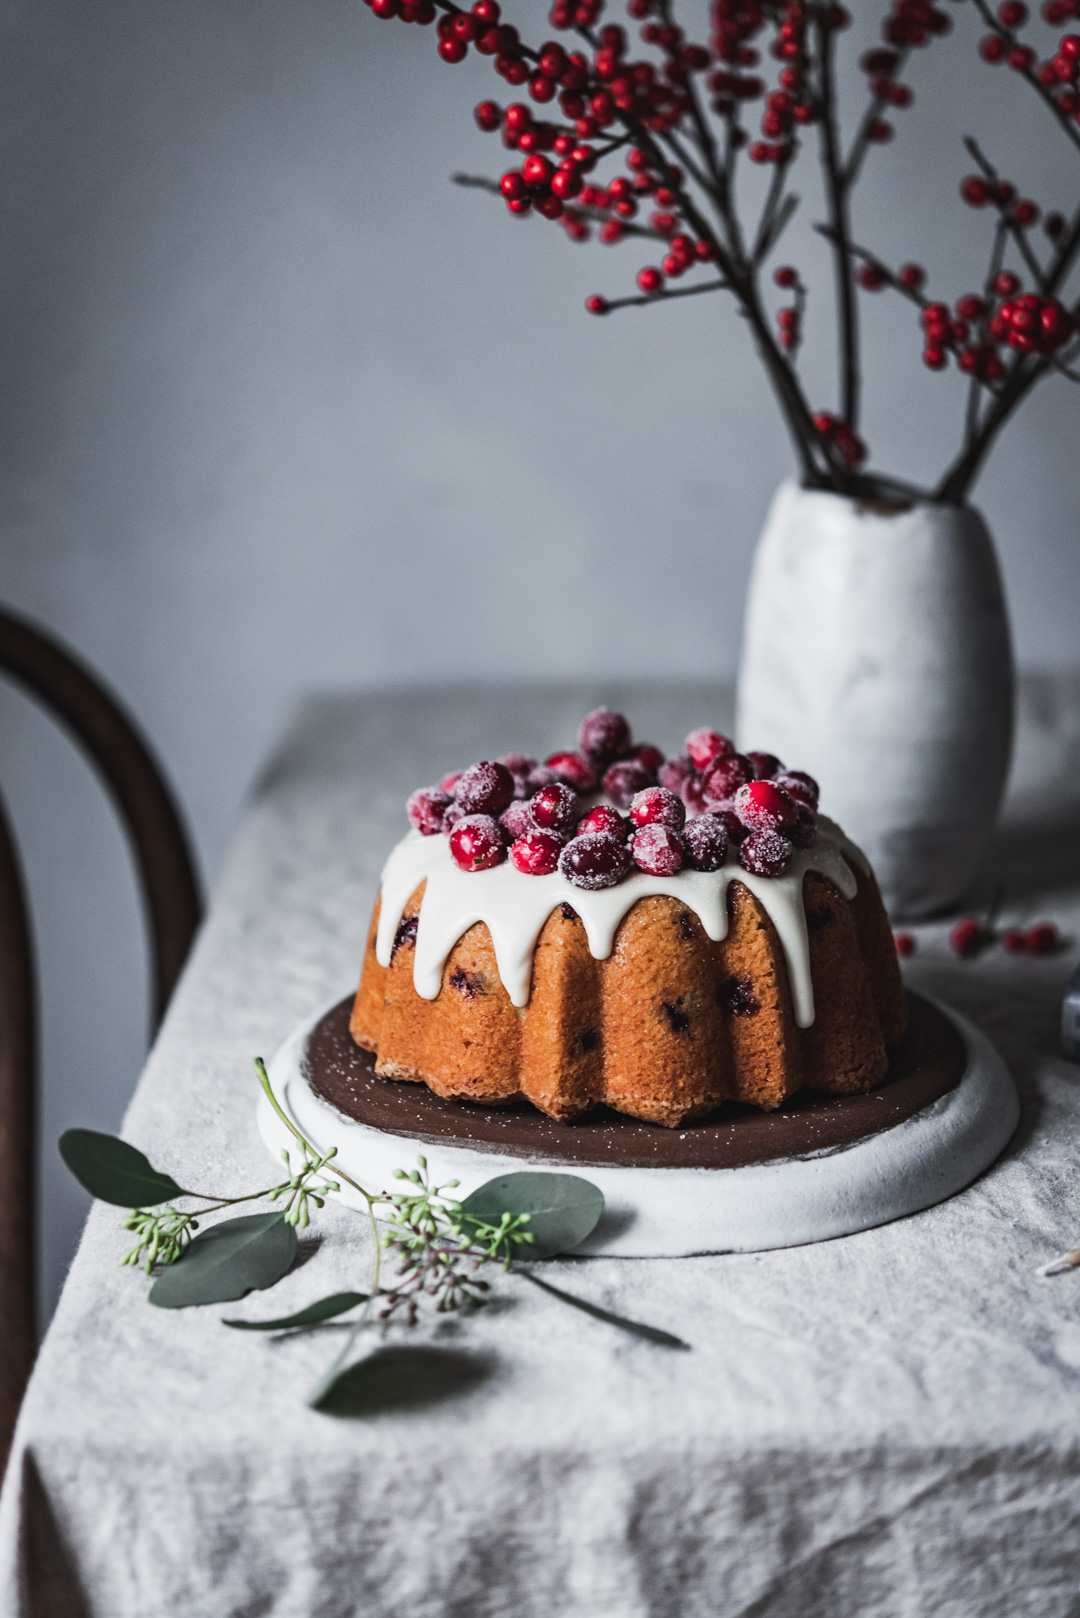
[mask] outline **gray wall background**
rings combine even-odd
[[[452,69],[435,58],[433,32],[379,23],[357,0],[9,0],[2,13],[3,272],[0,595],[66,637],[111,682],[154,739],[191,818],[207,878],[217,871],[247,785],[301,691],[312,687],[593,674],[667,679],[732,673],[751,551],[772,488],[791,468],[785,437],[739,320],[719,298],[590,320],[581,307],[587,293],[632,291],[640,249],[571,246],[557,226],[511,219],[495,200],[448,185],[451,170],[499,172],[502,146],[474,130],[471,105],[506,88],[478,57]],[[137,904],[119,833],[83,764],[20,695],[0,691],[2,773],[32,882],[43,978],[45,1084],[42,1121],[44,1309],[52,1307],[85,1202],[58,1167],[52,1142],[67,1124],[116,1127],[142,1060],[146,985]],[[1077,157],[1009,72],[977,62],[972,8],[952,5],[954,36],[915,59],[916,109],[897,118],[899,139],[873,155],[859,202],[859,233],[886,257],[924,259],[934,293],[955,297],[982,279],[989,220],[958,205],[962,133],[974,132],[1022,191],[1066,210],[1076,195]],[[1077,662],[1076,473],[1080,391],[1048,384],[1010,431],[977,493],[1000,543],[1021,662],[1049,669]],[[883,296],[867,300],[868,439],[894,472],[931,479],[959,433],[961,382],[923,371],[912,312]],[[804,367],[815,404],[834,405],[828,294],[813,301]],[[814,161],[808,163],[801,217],[782,252],[821,285]],[[853,62],[881,8],[864,2],[845,50],[847,93],[860,90]],[[530,36],[547,36],[546,5],[524,0],[507,10]]]

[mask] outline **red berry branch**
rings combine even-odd
[[[831,0],[711,0],[708,44],[688,40],[668,0],[625,0],[646,52],[632,50],[626,27],[599,23],[605,0],[553,0],[551,27],[573,37],[529,46],[503,17],[498,0],[476,0],[467,11],[451,0],[366,0],[377,17],[435,26],[440,57],[459,64],[471,51],[490,58],[498,76],[530,100],[478,103],[475,121],[519,158],[498,180],[457,174],[456,181],[500,195],[511,213],[558,221],[572,241],[652,241],[659,259],[636,272],[636,295],[587,298],[588,312],[603,316],[623,308],[719,291],[731,294],[747,323],[781,407],[806,485],[874,498],[920,493],[883,473],[868,471],[861,437],[860,291],[894,290],[918,307],[926,367],[943,372],[953,363],[970,379],[962,447],[931,496],[953,504],[964,501],[995,437],[1037,381],[1054,372],[1078,381],[1080,300],[1070,305],[1064,288],[1080,254],[1080,204],[1069,218],[1020,196],[972,140],[966,143],[979,171],[961,182],[964,203],[991,211],[994,227],[983,286],[948,304],[925,296],[926,272],[913,262],[892,270],[854,238],[852,197],[872,148],[893,139],[892,117],[915,99],[903,76],[913,54],[949,31],[952,19],[935,0],[890,0],[883,6],[882,45],[862,55],[866,103],[846,144],[838,111],[836,54],[850,14]],[[832,247],[838,337],[839,409],[814,409],[796,367],[807,314],[808,291],[796,267],[781,264],[770,277],[786,298],[771,314],[767,299],[767,265],[799,203],[789,184],[806,140],[813,138],[821,161],[827,217],[818,227]],[[1022,35],[1031,19],[1023,0],[969,0],[985,29],[977,53],[989,65],[1005,63],[1029,84],[1068,140],[1080,150],[1080,33],[1062,35],[1043,58]],[[770,169],[765,196],[752,218],[736,197],[736,177],[744,161]],[[1080,0],[1047,0],[1041,17],[1054,31],[1080,15]],[[613,158],[618,169],[600,183],[598,167]],[[1037,249],[1032,235],[1041,218],[1047,247]]]

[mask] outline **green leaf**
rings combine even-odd
[[[357,1419],[390,1413],[402,1413],[422,1410],[475,1389],[492,1374],[493,1364],[482,1356],[455,1349],[433,1346],[394,1345],[377,1348],[372,1354],[345,1369],[317,1389],[310,1402],[313,1408],[326,1415]]]
[[[513,1255],[521,1261],[529,1262],[554,1256],[578,1246],[594,1229],[603,1212],[604,1200],[600,1189],[576,1175],[537,1172],[509,1173],[487,1182],[463,1200],[462,1209],[467,1222],[498,1224],[504,1212],[530,1215],[527,1231],[535,1238],[534,1242],[513,1247]]]
[[[329,1296],[308,1306],[293,1315],[267,1321],[247,1321],[235,1319],[224,1319],[222,1323],[235,1329],[250,1331],[275,1331],[314,1325],[349,1311],[370,1297],[367,1293],[345,1292]]]
[[[662,1346],[683,1350],[690,1350],[691,1345],[671,1333],[619,1315],[569,1293],[525,1270],[515,1271],[546,1292],[592,1316],[627,1332]]]
[[[281,1212],[232,1218],[200,1232],[177,1261],[164,1270],[152,1286],[148,1301],[161,1308],[179,1308],[237,1300],[251,1290],[269,1288],[283,1276],[294,1261],[298,1244],[294,1227],[286,1223]]]
[[[142,1152],[118,1137],[85,1129],[71,1129],[61,1135],[58,1145],[63,1161],[80,1183],[97,1199],[126,1208],[150,1207],[186,1193],[171,1177],[155,1169]]]

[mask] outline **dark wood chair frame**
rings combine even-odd
[[[0,607],[0,669],[34,698],[69,732],[99,774],[119,813],[132,849],[144,905],[152,953],[152,1033],[156,1033],[200,922],[203,907],[187,833],[162,771],[130,718],[90,671],[51,637],[30,623]],[[36,993],[31,930],[24,886],[7,816],[0,798],[0,1473],[5,1461],[15,1420],[35,1354],[35,1241]]]

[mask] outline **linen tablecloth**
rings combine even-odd
[[[1023,1092],[1023,1122],[1008,1152],[977,1184],[944,1205],[877,1230],[797,1250],[670,1261],[558,1260],[546,1271],[556,1283],[685,1337],[693,1352],[663,1350],[578,1314],[511,1276],[488,1311],[389,1338],[385,1402],[362,1419],[315,1414],[303,1398],[337,1347],[332,1334],[282,1341],[227,1331],[222,1316],[278,1316],[337,1289],[363,1287],[370,1252],[362,1219],[342,1208],[319,1216],[306,1261],[274,1290],[234,1304],[171,1313],[146,1305],[147,1279],[117,1265],[126,1242],[119,1209],[95,1206],[28,1391],[0,1509],[0,1602],[11,1617],[407,1618],[766,1618],[1059,1618],[1080,1613],[1080,1272],[1043,1280],[1036,1266],[1080,1240],[1080,1071],[1056,1055],[1060,992],[1078,956],[955,958],[938,923],[921,927],[908,979],[972,1017],[1001,1048]],[[543,752],[569,741],[580,713],[601,699],[626,705],[639,736],[673,750],[691,725],[729,718],[729,695],[703,688],[639,691],[456,691],[325,698],[308,705],[259,783],[203,933],[125,1120],[125,1134],[182,1183],[231,1193],[262,1182],[271,1162],[255,1131],[252,1056],[270,1053],[301,1017],[354,984],[381,864],[401,829],[405,793],[450,768],[512,748]],[[1051,918],[1080,938],[1080,683],[1027,682],[1012,813],[984,882],[1005,881],[1008,920]],[[402,1342],[453,1371],[421,1397],[395,1357]]]

